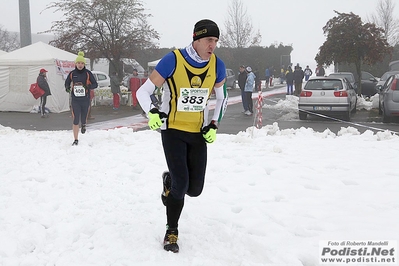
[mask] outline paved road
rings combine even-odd
[[[378,114],[378,110],[374,109],[369,111],[365,110],[358,110],[357,113],[352,115],[350,122],[344,121],[337,117],[327,118],[315,116],[308,116],[308,119],[304,121],[299,119],[298,113],[291,110],[286,110],[283,108],[274,109],[262,108],[262,126],[271,125],[275,122],[277,122],[280,129],[297,129],[302,127],[311,128],[315,131],[322,132],[328,129],[335,133],[338,133],[342,127],[354,127],[361,133],[370,130],[374,132],[389,130],[395,133],[399,134],[399,123],[390,123],[388,124],[382,123],[382,118]],[[252,116],[249,117],[241,113],[242,109],[241,103],[228,106],[226,114],[222,121],[218,131],[220,133],[224,133],[235,134],[241,131],[245,130],[249,127],[256,125],[257,118]],[[271,105],[285,98],[285,94],[275,94],[264,99],[264,104]]]
[[[35,130],[41,131],[46,130],[70,130],[72,127],[72,120],[70,112],[56,113],[50,113],[49,118],[41,118],[38,113],[7,112],[0,112],[0,124],[9,127],[16,129]],[[140,114],[140,110],[134,110],[130,107],[126,106],[122,106],[118,112],[113,111],[111,106],[93,106],[92,115],[96,118],[93,120],[88,120],[88,125],[100,122],[104,122]]]
[[[15,129],[36,130],[40,131],[51,130],[71,130],[72,126],[72,120],[70,112],[56,113],[51,113],[48,118],[41,118],[38,113],[6,112],[0,112],[0,125],[1,125]],[[107,129],[126,126],[138,130],[146,127],[147,121],[141,114],[141,110],[136,110],[129,106],[122,105],[118,111],[114,111],[111,106],[100,105],[92,107],[92,115],[96,118],[93,120],[88,120],[88,130],[93,129]],[[246,117],[238,110],[228,108],[225,118],[227,120],[232,120],[231,116],[236,116],[235,112],[238,112],[238,114],[243,120],[227,127],[227,122],[225,129],[229,128],[232,132],[224,131],[227,133],[232,133],[244,130],[252,124],[246,123],[253,118]],[[229,92],[231,106],[241,106],[240,93],[239,89],[231,89]]]
[[[308,120],[304,121],[299,120],[298,115],[291,110],[287,110],[283,108],[276,109],[262,108],[262,126],[269,125],[277,122],[280,129],[297,128],[312,128],[316,131],[320,132],[329,129],[336,134],[343,127],[351,126],[356,128],[362,133],[367,130],[371,130],[375,132],[387,129],[395,132],[399,132],[399,123],[383,124],[377,110],[373,109],[370,111],[360,110],[352,116],[351,122],[336,120],[314,116],[308,116]],[[72,119],[69,112],[57,114],[50,114],[50,118],[42,119],[39,114],[11,112],[0,112],[0,124],[9,127],[16,129],[37,130],[71,130],[72,124]],[[112,106],[94,106],[92,113],[95,119],[88,121],[88,130],[101,129],[108,129],[125,126],[138,130],[147,128],[147,120],[140,115],[140,110],[135,110],[128,106],[121,106],[120,110],[116,112],[112,110]],[[257,119],[255,116],[247,116],[242,113],[243,110],[240,98],[240,92],[237,88],[229,91],[229,105],[218,131],[219,133],[236,134],[241,131],[245,131],[249,127],[256,125]],[[273,89],[264,90],[262,94],[264,97],[264,104],[272,105],[285,98],[284,87],[275,86]],[[257,93],[254,93],[254,97],[257,98]],[[254,108],[256,105],[256,99],[255,101]]]

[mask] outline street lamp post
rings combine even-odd
[[[30,13],[29,1],[30,0],[19,0],[19,11],[20,31],[20,36],[21,48],[32,44],[31,35]]]

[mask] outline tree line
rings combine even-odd
[[[133,58],[145,67],[147,62],[158,59],[175,48],[158,48],[159,33],[148,23],[148,18],[152,15],[146,14],[142,2],[138,0],[57,0],[49,4],[45,10],[50,9],[64,14],[59,21],[54,21],[50,29],[43,33],[50,33],[55,35],[55,39],[49,43],[61,49],[77,54],[79,50],[85,51],[85,55],[93,62],[99,58],[107,58],[110,62],[110,71],[117,71],[123,78],[121,58]],[[315,59],[317,63],[326,66],[333,64],[339,65],[341,69],[353,69],[356,74],[363,70],[368,70],[377,76],[387,69],[389,60],[398,60],[399,22],[393,18],[394,3],[390,0],[379,0],[377,14],[368,22],[363,22],[360,17],[353,13],[342,13],[335,11],[336,15],[328,21],[322,29],[327,39],[320,47]],[[225,22],[224,30],[221,26],[220,47],[215,51],[216,55],[223,59],[228,68],[237,69],[240,64],[249,65],[263,73],[266,68],[272,66],[276,69],[280,69],[281,65],[288,63],[293,47],[289,45],[279,44],[266,47],[260,46],[261,38],[259,31],[253,28],[250,17],[247,12],[242,0],[231,0],[231,4],[228,8],[228,16]],[[0,49],[8,51],[15,47],[15,38],[3,30],[0,24]]]

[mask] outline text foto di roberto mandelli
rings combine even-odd
[[[393,240],[385,241],[329,241],[324,240],[319,242],[320,257],[322,264],[329,262],[330,263],[337,263],[341,262],[350,263],[362,262],[371,263],[381,263],[396,264],[397,248],[397,241]]]

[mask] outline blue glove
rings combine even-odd
[[[217,126],[212,122],[209,125],[204,127],[201,131],[206,142],[209,143],[213,143],[216,139]]]
[[[161,127],[167,117],[167,115],[163,112],[158,112],[160,111],[156,108],[154,108],[150,110],[148,114],[149,119],[148,123],[149,127],[153,130],[155,130]]]

